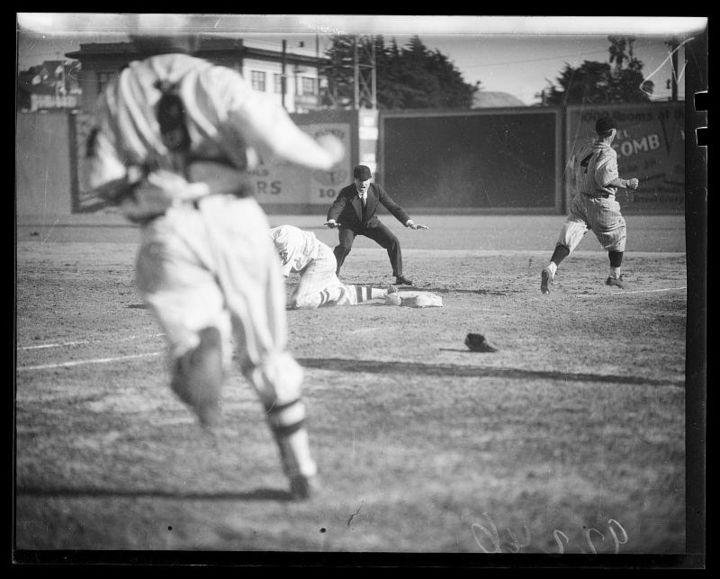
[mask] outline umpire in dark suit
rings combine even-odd
[[[346,257],[350,252],[356,235],[363,235],[373,240],[387,250],[397,285],[412,285],[412,281],[403,276],[401,250],[399,241],[389,228],[382,223],[375,214],[379,203],[386,207],[404,226],[414,229],[429,229],[423,225],[415,224],[409,216],[398,204],[394,202],[381,186],[370,182],[372,175],[371,170],[366,165],[357,165],[353,171],[354,183],[342,189],[328,212],[326,225],[332,228],[339,227],[339,244],[333,249],[337,262],[337,276]]]

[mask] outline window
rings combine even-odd
[[[274,83],[274,91],[277,95],[282,93],[282,75],[277,73],[274,73],[273,77]]]
[[[301,77],[302,85],[302,94],[307,95],[313,95],[317,94],[317,79],[312,77]]]
[[[253,89],[261,92],[265,92],[266,88],[266,73],[262,71],[256,71],[252,70],[251,73],[251,85]]]

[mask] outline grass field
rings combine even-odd
[[[539,293],[539,273],[551,253],[563,217],[414,217],[432,228],[427,232],[404,230],[388,216],[383,219],[401,237],[407,274],[419,288],[441,294],[443,308],[416,309],[377,305],[288,312],[291,350],[305,368],[310,435],[325,487],[322,496],[304,504],[289,501],[276,453],[256,398],[235,369],[225,391],[223,424],[215,441],[202,433],[166,385],[163,336],[135,292],[133,281],[137,231],[127,227],[19,226],[17,254],[17,314],[15,547],[20,550],[153,550],[438,553],[683,553],[685,548],[685,383],[687,292],[684,218],[680,216],[628,216],[629,240],[624,270],[631,287],[624,291],[604,286],[608,259],[591,234],[562,266],[550,296]],[[384,283],[392,281],[385,251],[361,238],[345,263],[345,282]],[[289,223],[309,228],[332,247],[336,233],[321,228],[322,216],[274,217],[271,224]],[[481,332],[499,351],[489,354],[472,353],[462,344],[467,332]]]

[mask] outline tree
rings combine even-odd
[[[413,36],[405,47],[400,48],[394,38],[387,47],[382,36],[360,37],[338,35],[333,37],[331,46],[326,52],[330,62],[323,72],[328,80],[328,92],[324,101],[326,105],[344,108],[352,105],[354,97],[354,42],[358,42],[358,54],[360,67],[364,72],[371,66],[370,55],[374,53],[375,61],[375,91],[378,108],[387,109],[418,108],[471,108],[477,87],[464,82],[462,75],[441,51],[429,51],[418,36]],[[359,107],[370,107],[372,103],[361,93]]]
[[[609,62],[584,61],[577,69],[566,63],[557,80],[557,85],[550,81],[545,91],[535,96],[542,99],[542,104],[551,105],[624,103],[640,103],[649,101],[654,88],[654,82],[645,80],[642,73],[643,63],[634,56],[634,37],[609,36]]]
[[[332,47],[325,52],[331,62],[321,70],[328,81],[328,88],[326,93],[323,97],[323,104],[327,106],[335,106],[341,108],[352,103],[353,95],[353,37],[346,35],[335,35],[332,40]]]

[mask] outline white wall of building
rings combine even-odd
[[[299,66],[292,64],[286,64],[285,69],[286,80],[285,107],[289,113],[304,112],[302,104],[302,97],[308,95],[317,95],[319,81],[317,68],[309,66]],[[282,70],[282,63],[276,62],[246,58],[243,62],[243,68],[242,73],[245,79],[257,90],[262,90],[265,94],[272,95],[281,104],[282,96],[280,81]]]

